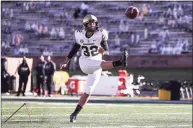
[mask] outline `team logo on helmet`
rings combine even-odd
[[[82,43],[85,41],[82,39],[79,41]]]

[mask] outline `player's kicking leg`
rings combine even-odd
[[[89,95],[90,97],[90,92],[92,92],[92,91],[97,83],[98,83],[99,79],[100,77],[99,76],[100,75],[95,75],[95,77],[94,79],[93,77],[92,79],[93,76],[88,75],[88,77],[86,83],[88,87],[89,88],[85,91],[87,92],[83,94],[80,99],[79,102],[74,111],[70,116],[70,122],[76,122],[76,117],[83,107],[88,101]],[[120,60],[116,61],[105,61],[101,63],[101,68],[105,69],[109,69],[119,66],[123,65],[125,68],[127,65],[127,61],[128,63],[127,57],[128,59],[128,55],[127,51],[124,51],[124,52],[121,57]],[[98,79],[96,77],[97,77],[99,77]]]
[[[120,60],[114,61],[103,61],[101,64],[101,68],[104,69],[111,69],[115,67],[123,65],[125,68],[127,66],[128,58],[128,52],[125,50],[122,54]]]

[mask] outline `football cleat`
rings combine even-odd
[[[120,61],[121,61],[124,67],[126,67],[128,64],[127,65],[128,61],[128,53],[125,49],[123,53],[122,53]]]
[[[75,123],[76,121],[76,116],[72,113],[70,116],[70,122]]]

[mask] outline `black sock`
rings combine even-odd
[[[78,104],[75,109],[73,113],[76,117],[81,110],[82,108],[83,107]]]
[[[117,61],[113,61],[112,63],[114,67],[121,66],[122,64],[123,63],[119,60]]]

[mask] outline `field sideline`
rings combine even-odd
[[[15,111],[23,104],[22,102],[18,103],[14,102],[10,103],[11,102],[2,102],[2,128],[39,128],[37,127],[44,128],[85,128],[89,127],[96,128],[153,128],[192,128],[192,104],[185,105],[181,104],[93,104],[89,103],[83,110],[77,118],[77,122],[73,124],[69,122],[69,116],[72,111],[76,105],[75,103],[30,103],[28,104],[31,114],[32,122],[30,122],[25,106],[18,111],[7,123],[3,122]]]

